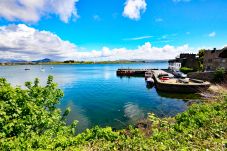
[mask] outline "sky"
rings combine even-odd
[[[46,58],[54,60],[66,60],[70,59],[77,60],[89,60],[93,61],[100,60],[130,60],[134,59],[155,60],[171,59],[182,52],[192,52],[196,53],[200,48],[222,48],[227,45],[227,0],[91,0],[0,0],[0,59],[12,59],[35,60]]]

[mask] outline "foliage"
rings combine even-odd
[[[109,127],[105,128],[95,127],[91,129],[88,129],[77,135],[75,133],[76,120],[73,124],[67,126],[65,123],[65,117],[69,112],[69,108],[62,114],[55,106],[63,95],[62,91],[56,88],[56,84],[53,83],[53,78],[49,77],[47,85],[43,87],[39,86],[37,78],[33,84],[29,82],[26,83],[27,89],[23,90],[20,88],[13,88],[7,83],[5,79],[0,79],[0,150],[111,150],[137,150],[197,150],[227,150],[227,98],[225,95],[217,99],[220,101],[192,105],[187,111],[179,114],[175,117],[163,118],[159,118],[151,113],[148,116],[147,122],[143,123],[147,126],[141,128],[137,128],[130,126],[126,129],[114,131]]]
[[[75,134],[75,130],[76,121],[70,126],[66,126],[65,121],[65,116],[67,116],[69,109],[67,109],[61,116],[61,111],[55,106],[60,100],[64,93],[59,89],[57,89],[57,85],[53,82],[53,77],[49,76],[47,83],[45,87],[41,87],[39,84],[39,80],[36,78],[33,85],[30,81],[25,83],[27,89],[24,90],[18,87],[14,88],[2,78],[0,78],[0,133],[1,145],[0,150],[9,150],[17,148],[38,147],[41,140],[36,140],[38,136],[44,137],[55,138],[60,133],[71,134]],[[34,140],[29,140],[29,138],[34,138]],[[29,142],[32,144],[27,144]]]
[[[204,61],[205,49],[201,49],[201,51],[200,49],[197,55],[198,55],[199,71],[204,71]]]
[[[186,74],[190,73],[188,72],[192,72],[195,71],[191,68],[183,67],[179,69],[181,70],[180,71]]]
[[[224,81],[225,75],[225,69],[223,68],[220,68],[216,69],[216,70],[214,74],[214,81],[219,83]]]

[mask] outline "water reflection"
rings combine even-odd
[[[171,93],[159,91],[157,89],[157,92],[160,97],[173,99],[177,99],[186,101],[190,100],[201,99],[201,96],[198,94],[190,94],[186,93],[188,94],[180,93],[181,94],[177,93],[179,94],[175,93]]]
[[[88,117],[87,117],[85,113],[86,111],[82,108],[81,107],[76,105],[74,102],[75,101],[69,101],[68,100],[67,105],[60,106],[62,107],[60,108],[65,108],[70,107],[71,111],[67,117],[67,123],[70,124],[75,120],[77,120],[79,122],[77,126],[77,129],[78,133],[85,129],[86,128],[90,127],[91,124]]]
[[[41,71],[40,68],[40,66],[29,66],[30,70],[23,70],[28,66],[22,66],[4,66],[0,68],[0,75],[5,78],[14,86],[20,86],[24,87],[24,83],[27,81],[29,81],[33,82],[35,78],[39,78],[41,86],[42,85],[46,85],[46,82],[49,75],[53,75],[54,77],[54,81],[59,84],[59,86],[63,88],[67,85],[68,86],[75,81],[76,81],[76,79],[75,75],[69,72],[63,73],[59,70],[58,69],[60,68],[54,69],[56,68],[50,68],[53,66],[43,66],[43,69],[45,69],[45,71]]]
[[[155,85],[151,83],[149,83],[145,81],[146,85],[146,87],[148,90],[153,88]]]
[[[133,102],[129,102],[125,104],[124,109],[124,116],[128,118],[130,121],[135,122],[139,120],[144,118],[145,117],[144,112],[138,105],[131,103]]]

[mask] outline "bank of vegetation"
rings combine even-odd
[[[53,81],[53,77],[49,76],[47,85],[43,87],[39,85],[39,81],[37,78],[33,83],[28,82],[24,85],[28,88],[24,89],[12,87],[4,78],[0,78],[0,150],[112,150],[159,150],[216,150],[227,150],[227,97],[225,91],[220,91],[213,97],[203,102],[191,105],[188,110],[174,117],[166,118],[157,118],[154,114],[150,113],[146,122],[142,123],[138,126],[130,126],[126,129],[114,131],[111,127],[104,128],[96,127],[86,130],[80,134],[76,134],[76,130],[77,120],[70,125],[66,125],[65,119],[71,109],[66,109],[63,113],[56,107],[63,95],[63,93]]]
[[[56,61],[40,62],[9,62],[1,63],[0,61],[0,66],[6,66],[23,65],[59,65],[70,64],[68,65],[73,64],[130,64],[147,63],[164,63],[168,61],[166,60],[160,60],[152,61],[146,60],[148,61],[144,60],[134,60],[136,61],[130,60],[123,60],[107,61],[79,61],[71,60],[68,60],[64,61]]]

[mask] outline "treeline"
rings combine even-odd
[[[5,63],[0,63],[0,65],[4,66],[5,65],[48,65],[63,64],[126,64],[141,63],[147,63],[147,61],[131,61],[125,60],[109,61],[79,61],[71,60],[68,60],[64,61],[59,61],[43,62],[25,62],[15,63],[11,62]]]
[[[137,61],[123,60],[109,61],[79,61],[71,60],[67,60],[62,63],[71,64],[123,64],[138,63],[146,63],[146,61]]]

